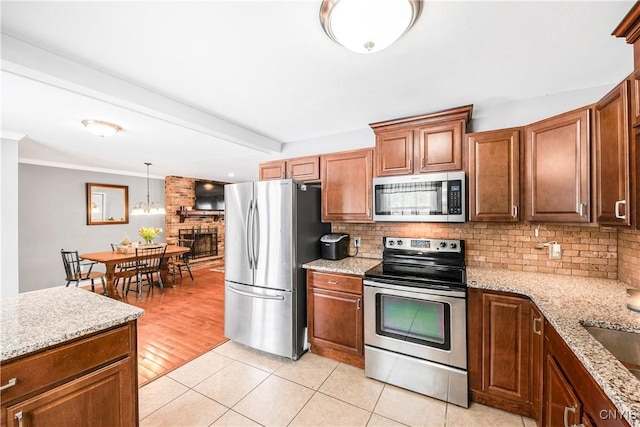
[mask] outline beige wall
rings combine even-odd
[[[350,224],[342,223],[333,223],[333,232],[342,232],[362,237],[362,246],[357,256],[380,258],[382,236],[451,238],[465,240],[467,265],[506,269],[618,279],[635,286],[640,286],[640,231],[619,230],[612,228],[551,225],[544,225],[550,234],[541,228],[539,240],[544,241],[556,241],[562,245],[563,256],[561,260],[549,260],[547,249],[536,249],[536,239],[533,234],[537,224],[476,223],[469,222],[462,224],[401,223]],[[352,254],[356,251],[351,247]]]

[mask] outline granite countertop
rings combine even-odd
[[[11,298],[2,299],[0,306],[0,361],[4,361],[99,331],[139,318],[144,314],[144,310],[104,296],[78,288],[62,288],[58,287],[23,293]]]
[[[530,297],[546,318],[568,345],[619,411],[632,426],[640,426],[640,380],[633,375],[582,326],[594,326],[640,333],[640,313],[629,310],[626,306],[627,300],[626,289],[631,286],[615,280],[512,271],[467,267],[468,287],[516,293]]]
[[[324,272],[359,275],[362,276],[369,270],[381,263],[382,259],[348,257],[341,260],[336,260],[336,261],[320,259],[307,263],[303,264],[302,268]]]

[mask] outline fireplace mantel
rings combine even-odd
[[[207,217],[211,216],[214,217],[214,221],[218,221],[222,217],[224,217],[224,211],[214,210],[179,210],[175,212],[180,216],[180,223],[183,223],[187,217]]]

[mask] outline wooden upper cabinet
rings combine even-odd
[[[462,161],[462,145],[467,123],[471,117],[472,105],[425,115],[405,118],[370,124],[376,135],[376,161],[375,176],[403,175],[441,171],[461,170],[463,166]]]
[[[525,219],[529,221],[571,223],[587,223],[591,222],[590,137],[590,108],[581,108],[525,126]]]
[[[287,178],[297,180],[303,182],[320,182],[320,156],[309,156],[304,157],[261,163],[260,166],[259,180],[283,179]]]
[[[373,149],[362,149],[325,155],[321,156],[322,210],[322,220],[326,222],[372,222],[372,185]]]
[[[259,180],[271,180],[282,179],[286,178],[286,163],[285,159],[280,161],[275,161],[260,163],[259,168]]]
[[[640,69],[634,72],[630,77],[630,90],[631,118],[632,126],[636,127],[640,126]]]
[[[519,221],[520,201],[520,128],[506,129],[468,134],[465,151],[468,157],[469,196],[470,216],[470,221],[488,221],[515,222]]]
[[[597,220],[600,225],[616,225],[629,226],[631,222],[631,207],[632,201],[630,195],[630,149],[629,140],[630,136],[628,99],[629,87],[629,82],[625,80],[596,104],[595,111],[596,178],[597,202]]]
[[[460,120],[458,121],[450,122],[440,125],[420,127],[417,131],[418,137],[418,145],[416,165],[416,171],[421,173],[426,172],[462,170],[462,138],[466,128],[466,120]]]

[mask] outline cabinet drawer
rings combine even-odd
[[[324,273],[308,270],[308,286],[318,288],[345,292],[362,295],[362,278],[358,276],[352,276],[340,274]]]
[[[66,344],[62,346],[36,353],[2,365],[2,385],[7,384],[10,379],[16,378],[16,384],[2,391],[2,406],[12,400],[40,390],[43,390],[63,381],[77,377],[91,370],[128,355],[134,350],[130,347],[136,343],[131,343],[129,326],[127,325],[97,335]]]

